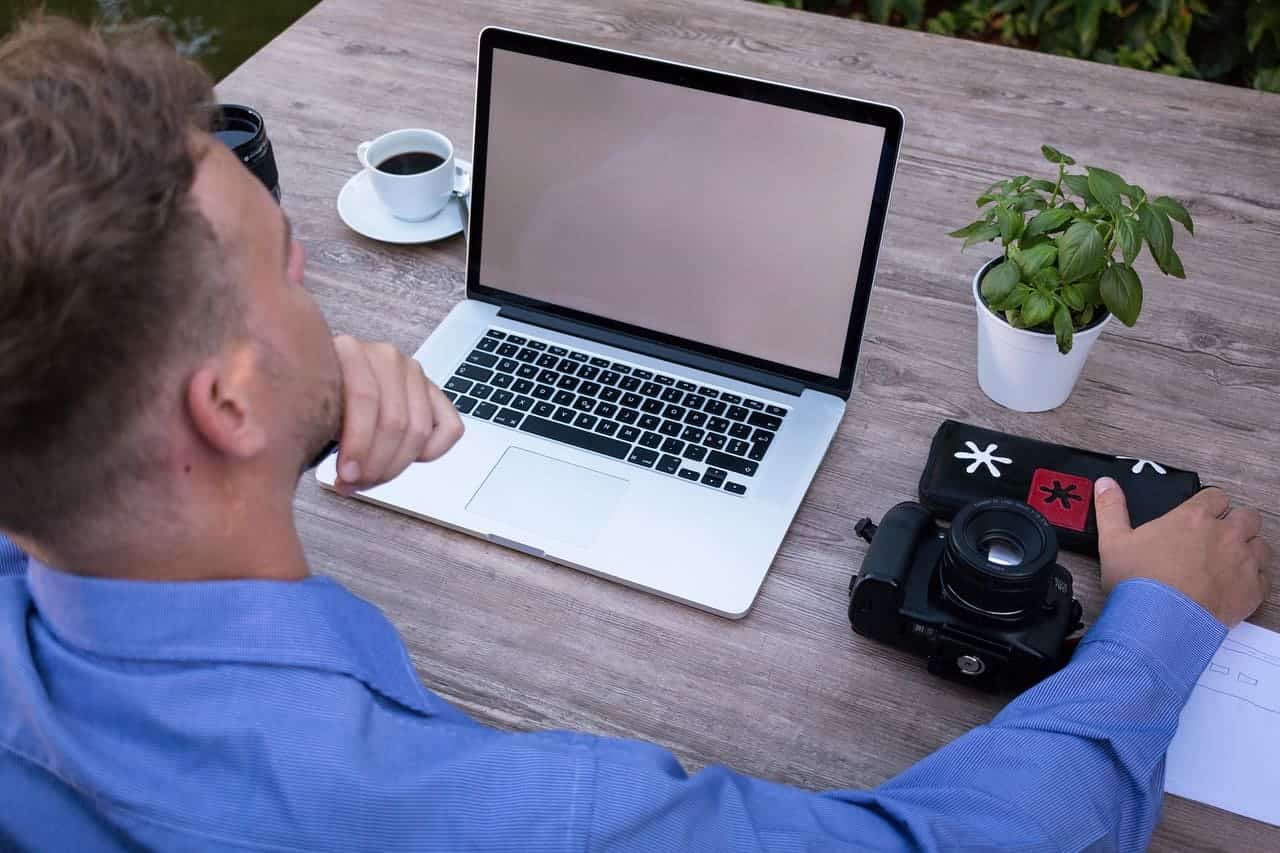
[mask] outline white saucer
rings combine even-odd
[[[358,233],[371,239],[398,244],[414,244],[432,242],[448,238],[464,231],[469,209],[460,198],[452,198],[442,211],[428,220],[413,222],[398,219],[389,212],[377,197],[367,171],[362,170],[347,181],[337,199],[338,213],[345,224]],[[455,158],[456,166],[468,172],[473,168],[470,161]]]

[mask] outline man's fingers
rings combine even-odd
[[[1230,508],[1230,498],[1221,488],[1211,487],[1202,490],[1187,501],[1184,505],[1202,511],[1211,518],[1224,518]]]
[[[438,386],[427,380],[427,392],[436,425],[417,459],[424,462],[436,459],[456,443],[463,433],[463,424],[455,408]]]
[[[409,423],[400,445],[388,466],[385,479],[391,479],[397,476],[419,457],[434,430],[434,415],[428,393],[428,381],[416,361],[409,360],[406,366],[405,377],[405,397]]]
[[[397,350],[388,344],[377,344],[367,347],[369,361],[377,383],[377,419],[373,437],[363,464],[362,483],[368,485],[384,482],[399,472],[391,471],[392,463],[409,427],[409,418],[406,388],[407,359]]]
[[[1128,512],[1126,499],[1122,489],[1114,479],[1107,477],[1102,477],[1095,482],[1095,508],[1100,544],[1111,537],[1128,532],[1132,529]]]
[[[1262,525],[1262,518],[1258,511],[1251,509],[1236,509],[1227,516],[1227,523],[1238,532],[1242,539],[1247,541],[1256,537],[1260,533]]]
[[[343,376],[343,403],[344,409],[342,431],[339,444],[338,473],[338,491],[348,494],[366,477],[367,454],[377,422],[377,384],[363,346],[360,342],[346,335],[339,335],[334,341]]]

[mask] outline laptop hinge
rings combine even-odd
[[[500,308],[498,316],[542,327],[691,367],[800,397],[806,386],[798,381],[761,370],[736,364],[729,361],[648,340],[640,337],[606,329],[533,309],[507,305]]]

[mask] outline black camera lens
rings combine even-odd
[[[215,136],[232,150],[246,166],[267,188],[278,203],[281,197],[278,172],[271,143],[266,133],[264,120],[257,111],[243,105],[225,104],[220,106],[214,132]]]
[[[1028,612],[1042,605],[1045,600],[1058,550],[1056,535],[1044,517],[1025,503],[1001,498],[993,498],[975,502],[965,507],[954,517],[947,538],[941,573],[943,591],[949,600],[965,609],[996,620],[1018,621]]]

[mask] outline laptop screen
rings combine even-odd
[[[490,83],[480,274],[484,286],[828,377],[840,374],[885,135],[883,127],[495,48]]]

